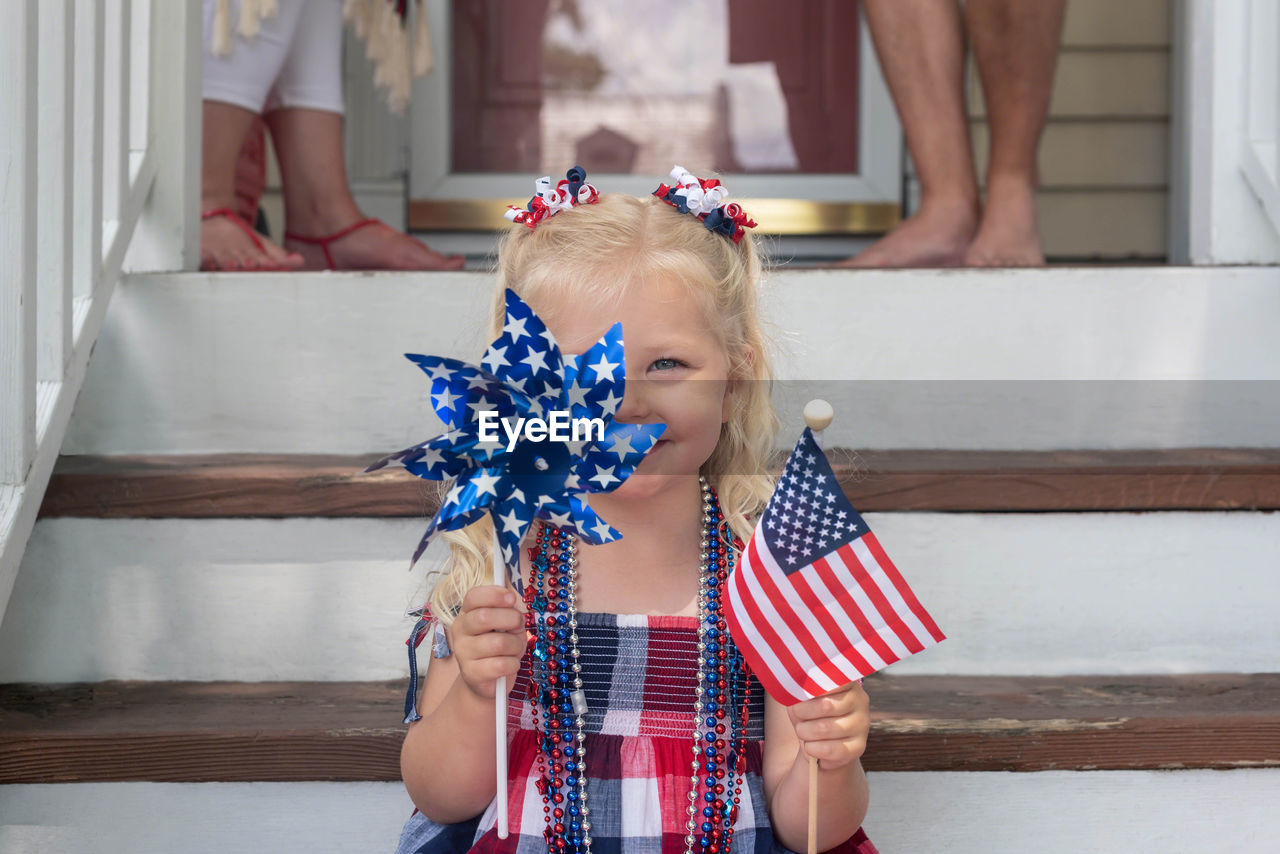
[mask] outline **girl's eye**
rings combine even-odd
[[[671,370],[675,368],[685,366],[685,363],[677,359],[671,358],[661,358],[654,361],[651,366],[651,369],[661,370]]]

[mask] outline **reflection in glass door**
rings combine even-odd
[[[415,96],[412,121],[410,226],[419,229],[493,228],[500,206],[527,196],[530,175],[562,173],[569,165],[581,164],[602,188],[648,193],[676,162],[700,174],[720,173],[739,198],[773,206],[773,216],[762,216],[782,233],[868,233],[885,230],[896,221],[900,207],[901,159],[898,125],[853,1],[815,0],[800,4],[724,0],[690,3],[679,0],[521,0],[473,0],[465,3],[433,4],[436,32],[448,33],[448,52],[437,61],[448,73],[433,75]]]

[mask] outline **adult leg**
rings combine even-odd
[[[963,81],[965,51],[961,13],[955,0],[865,0],[864,7],[876,51],[897,109],[921,185],[920,209],[877,243],[840,266],[896,267],[950,265],[960,263],[978,220],[978,196],[964,100]]]
[[[1065,0],[966,0],[964,16],[981,79],[990,127],[990,156],[987,170],[985,206],[978,232],[965,257],[965,264],[980,266],[1037,266],[1045,264],[1037,227],[1034,195],[1038,180],[1036,160],[1040,137],[1046,120],[1061,33]]]
[[[339,233],[364,219],[351,193],[345,165],[341,81],[341,4],[336,0],[309,0],[282,70],[268,102],[266,120],[271,131],[280,165],[285,202],[287,235],[319,238]],[[461,269],[465,260],[460,256],[445,257],[414,238],[381,224],[357,229],[327,243],[327,254],[320,246],[286,236],[285,246],[301,253],[310,269],[327,269],[329,257],[337,269]]]
[[[283,63],[302,2],[294,6],[284,3],[277,18],[264,21],[259,35],[250,41],[235,37],[229,57],[214,57],[206,45],[204,57],[204,90],[202,125],[202,212],[236,207],[235,178],[238,159],[248,131]],[[265,238],[257,238],[257,245],[244,228],[226,216],[201,219],[201,265],[203,269],[246,270],[301,266],[303,259],[299,254],[288,252]],[[204,37],[208,45],[216,0],[204,0]]]

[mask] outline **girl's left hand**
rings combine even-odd
[[[860,682],[854,682],[831,692],[787,707],[787,712],[801,744],[801,752],[819,759],[819,770],[832,770],[840,768],[858,759],[865,751],[870,723],[870,708],[869,699]]]

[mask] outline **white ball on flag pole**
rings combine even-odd
[[[806,404],[803,411],[803,416],[808,427],[815,431],[821,431],[831,424],[834,417],[834,410],[830,403],[821,399],[813,399]]]

